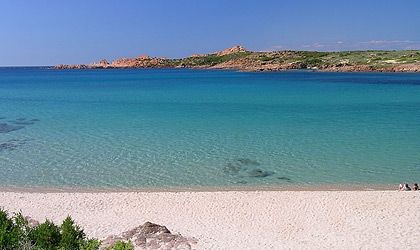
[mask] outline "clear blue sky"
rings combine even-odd
[[[21,65],[52,65],[60,63],[87,63],[103,58],[110,60],[120,57],[128,57],[144,54],[154,56],[181,57],[196,53],[213,52],[236,44],[240,44],[251,50],[277,50],[290,49],[313,50],[396,49],[420,49],[420,0],[330,0],[294,0],[284,1],[266,0],[244,1],[228,0],[152,0],[148,1],[132,0],[119,1],[115,0],[74,0],[70,1],[38,0],[0,0],[0,66]]]

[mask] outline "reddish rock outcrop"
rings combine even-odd
[[[397,72],[420,72],[420,63],[418,64],[409,64],[397,65],[392,67],[392,71]]]
[[[193,244],[197,244],[197,240],[193,238],[187,238],[179,234],[173,234],[164,226],[163,226],[149,222],[147,222],[142,225],[132,229],[124,232],[119,235],[113,235],[108,237],[102,241],[101,245],[101,249],[104,249],[113,245],[118,241],[131,241],[134,245],[135,249],[192,249]]]
[[[110,66],[109,62],[105,59],[100,60],[98,63],[94,63],[90,65],[91,67],[96,68],[106,68]]]
[[[239,45],[235,45],[237,46],[234,46],[230,48],[225,49],[216,53],[214,53],[218,56],[222,56],[231,54],[235,53],[246,52],[248,51],[243,47]]]

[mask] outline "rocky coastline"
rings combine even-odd
[[[316,71],[339,72],[420,72],[420,51],[416,50],[396,51],[354,51],[332,52],[300,51],[288,51],[256,52],[250,51],[239,45],[220,51],[208,54],[195,54],[185,58],[177,59],[171,59],[160,57],[152,57],[145,55],[132,58],[121,58],[110,62],[105,59],[89,64],[77,64],[73,65],[63,64],[57,65],[52,68],[56,69],[108,69],[131,68],[180,68],[203,69],[226,69],[252,72],[259,71],[311,70]]]

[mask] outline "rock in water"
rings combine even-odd
[[[15,150],[18,146],[18,145],[12,142],[7,142],[3,143],[0,143],[0,152],[7,150],[12,151],[10,150]]]
[[[224,172],[229,173],[237,174],[241,169],[241,166],[237,165],[238,164],[228,163],[224,168]]]
[[[228,162],[226,166],[224,168],[224,172],[227,173],[233,174],[237,174],[240,172],[248,170],[249,166],[250,167],[260,166],[261,164],[257,161],[247,158],[238,158],[231,162]]]
[[[250,177],[265,177],[270,176],[274,174],[273,172],[261,170],[259,169],[256,169],[249,171],[248,174]]]
[[[29,140],[27,139],[11,139],[3,143],[0,143],[0,152],[5,151],[11,151],[16,149],[21,146],[25,145]]]
[[[31,125],[36,124],[32,121],[25,121],[18,120],[14,121],[9,121],[16,125]]]
[[[7,133],[18,130],[24,128],[23,126],[18,126],[10,125],[6,123],[0,123],[0,133]]]
[[[39,119],[30,119],[22,118],[18,118],[15,120],[11,120],[7,122],[17,125],[32,125],[39,121]]]
[[[276,178],[280,180],[291,181],[291,179],[287,177],[283,176],[279,177]]]

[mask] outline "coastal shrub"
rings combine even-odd
[[[18,249],[25,250],[98,250],[101,242],[96,239],[88,239],[83,231],[79,226],[75,224],[71,217],[67,217],[60,226],[55,225],[54,223],[48,220],[38,226],[32,227],[29,224],[27,219],[20,213],[15,214],[10,218],[7,211],[0,209],[0,250]],[[118,247],[126,247],[121,249],[133,249],[131,248],[126,248],[130,246],[128,243]]]
[[[63,222],[60,228],[61,230],[61,237],[60,241],[59,246],[64,249],[76,249],[74,250],[81,249],[81,248],[86,237],[86,236],[82,229],[77,225],[75,225],[74,221],[68,216]]]
[[[11,218],[9,218],[7,212],[3,210],[0,210],[0,249],[13,249],[18,247],[20,237],[21,233],[17,227],[14,224]]]
[[[49,220],[46,220],[45,222],[41,224],[36,227],[29,233],[29,237],[34,244],[36,249],[51,250],[57,249],[61,239],[60,228]]]
[[[13,220],[14,226],[18,228],[19,234],[19,249],[24,250],[29,250],[33,249],[33,245],[29,238],[29,234],[31,230],[27,219],[19,212],[20,213],[16,213],[13,217]]]
[[[275,58],[271,57],[270,57],[263,55],[264,56],[260,56],[258,59],[261,61],[271,61]]]
[[[323,61],[321,59],[315,58],[309,58],[305,59],[302,63],[307,66],[313,67],[316,66],[320,66],[318,65],[322,64]]]
[[[106,250],[133,250],[134,248],[133,243],[132,245],[131,241],[126,242],[122,241],[117,241],[110,247],[106,248]]]
[[[9,217],[7,211],[0,209],[0,249],[4,250],[13,249],[31,249],[31,243],[28,238],[29,228],[27,220],[23,217],[21,213],[16,213],[13,217]]]
[[[80,245],[80,250],[98,250],[100,246],[100,241],[96,239],[89,239],[84,241],[83,242],[81,246]]]

